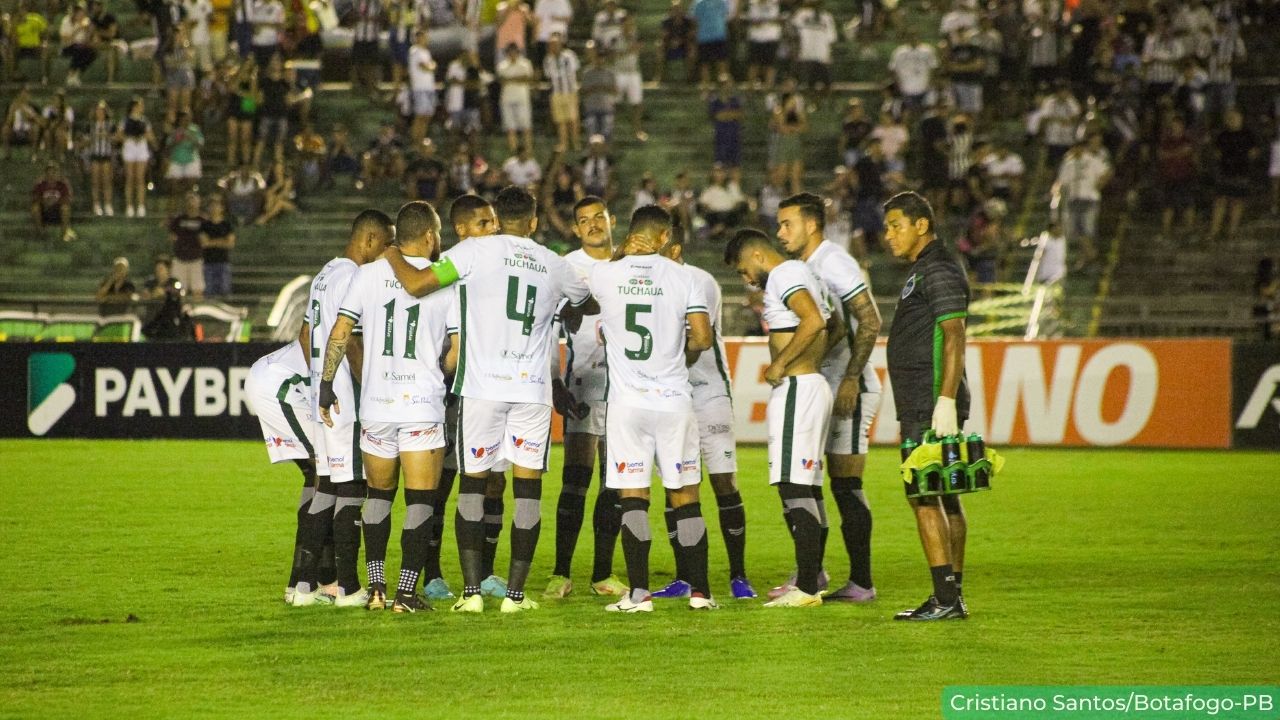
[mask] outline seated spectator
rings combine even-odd
[[[311,123],[307,122],[303,126],[302,130],[294,137],[293,145],[297,154],[300,179],[300,186],[304,188],[314,188],[320,186],[325,175],[325,167],[327,156],[327,144],[325,138],[315,130]]]
[[[22,86],[8,106],[3,126],[0,130],[0,139],[3,143],[3,155],[0,159],[10,159],[10,146],[15,145],[34,145],[39,139],[44,122],[41,113],[31,101],[29,87]]]
[[[879,141],[883,152],[886,166],[890,172],[901,175],[905,173],[904,152],[909,140],[909,132],[906,126],[900,119],[889,112],[881,112],[878,123],[871,131],[869,136]]]
[[[857,96],[849,99],[846,108],[845,114],[841,121],[838,149],[846,167],[852,168],[858,159],[864,142],[874,130],[874,126],[866,113],[861,100]]]
[[[854,188],[853,224],[855,232],[860,233],[863,241],[878,242],[884,230],[882,205],[892,191],[887,180],[890,174],[884,156],[881,143],[872,137],[866,141],[860,158],[854,166],[850,178]]]
[[[685,74],[685,82],[693,82],[693,66],[695,34],[695,22],[686,14],[683,0],[671,0],[667,16],[661,21],[661,35],[657,57],[656,80],[661,83],[666,81],[666,67],[669,62],[678,60],[684,64]]]
[[[1025,164],[1021,156],[1012,152],[1004,143],[992,143],[989,152],[982,162],[991,187],[992,195],[1009,203],[1020,199],[1022,195]]]
[[[708,104],[708,112],[713,125],[713,157],[715,162],[732,169],[740,167],[743,143],[743,102],[730,75],[721,75],[716,91],[712,95]]]
[[[723,166],[717,164],[712,167],[708,186],[699,194],[697,204],[698,213],[706,223],[708,237],[719,240],[723,238],[728,229],[737,226],[743,221],[748,205],[747,199],[736,180],[731,178]]]
[[[114,259],[111,271],[101,282],[95,294],[95,299],[99,304],[99,313],[102,317],[127,313],[136,298],[136,288],[129,276],[129,260],[122,256]]]
[[[631,207],[631,212],[640,207],[647,205],[659,205],[664,199],[658,187],[657,181],[651,173],[646,171],[642,176],[639,184],[633,194],[633,201]]]
[[[416,153],[408,164],[405,177],[406,194],[409,199],[429,201],[439,207],[445,200],[448,187],[447,172],[444,164],[436,157],[436,146],[430,138],[424,137],[417,147]]]
[[[697,194],[693,188],[691,179],[687,171],[681,170],[675,177],[674,184],[665,208],[672,214],[673,228],[679,228],[687,238],[694,228],[694,216],[696,208]]]
[[[62,240],[67,241],[75,239],[76,235],[70,225],[72,192],[70,186],[56,163],[47,163],[43,176],[33,185],[32,195],[31,214],[37,230],[43,233],[46,226],[55,225],[60,227]]]
[[[39,66],[41,84],[48,85],[48,20],[37,10],[24,1],[19,3],[16,11],[13,16],[13,33],[16,49],[14,56],[15,70],[20,70],[20,65],[23,60],[35,60]],[[25,81],[24,77],[20,75],[14,79]]]
[[[461,195],[475,191],[479,179],[487,168],[487,164],[483,158],[477,155],[473,156],[470,147],[467,143],[459,143],[449,163],[448,169],[449,191],[452,196]]]
[[[273,165],[269,181],[263,195],[263,208],[262,213],[254,222],[258,225],[264,225],[285,212],[297,212],[296,200],[297,196],[293,176],[282,159],[276,161]]]
[[[573,226],[574,221],[573,210],[575,203],[587,194],[583,187],[577,180],[573,169],[570,165],[560,162],[558,155],[553,157],[551,165],[552,169],[544,186],[540,204],[550,227],[558,235],[559,239],[568,241],[574,239]]]
[[[970,217],[965,234],[957,246],[966,259],[977,283],[984,284],[994,283],[997,279],[997,268],[1003,241],[1004,231],[1003,221],[1007,213],[1007,207],[1003,201],[993,197],[979,207]]]
[[[495,200],[499,192],[509,184],[501,167],[495,165],[486,167],[483,172],[479,174],[479,179],[476,184],[475,193],[491,203]]]
[[[601,135],[609,143],[612,139],[617,98],[617,80],[612,68],[605,64],[600,51],[593,42],[588,41],[585,49],[587,64],[583,70],[580,93],[582,106],[581,112],[585,129],[588,135]]]
[[[203,251],[200,239],[200,234],[206,219],[202,214],[200,196],[193,192],[185,196],[185,203],[182,213],[172,218],[168,223],[169,239],[173,254],[172,273],[176,280],[196,298],[203,297],[205,286],[203,263]]]
[[[542,169],[540,164],[532,157],[531,150],[528,146],[522,146],[517,154],[507,159],[502,168],[510,184],[528,188],[531,192],[536,193],[542,178]]]
[[[84,6],[78,3],[72,5],[60,24],[59,33],[62,48],[61,55],[69,59],[70,67],[64,83],[69,87],[79,87],[81,73],[90,66],[97,55],[94,45],[94,26]]]
[[[1251,165],[1261,151],[1259,140],[1250,128],[1244,126],[1243,117],[1239,110],[1229,109],[1224,115],[1224,127],[1213,140],[1212,149],[1216,162],[1217,179],[1209,233],[1209,240],[1221,239],[1224,230],[1223,221],[1228,220],[1225,227],[1226,237],[1235,237],[1241,221],[1246,201],[1253,192]]]
[[[398,180],[403,176],[405,164],[403,143],[394,126],[389,123],[385,123],[362,156],[362,176],[356,183],[356,189],[362,189],[382,178],[393,178]]]
[[[231,275],[230,252],[235,247],[236,239],[234,219],[227,215],[225,199],[215,193],[210,199],[208,205],[208,216],[202,225],[199,237],[203,255],[203,270],[205,281],[205,294],[209,297],[223,297],[231,294]]]
[[[589,139],[588,154],[581,164],[581,173],[582,183],[587,194],[603,198],[607,203],[611,201],[616,191],[615,164],[612,158],[608,154],[607,145],[603,136],[599,135],[594,135]]]
[[[75,110],[67,103],[65,90],[60,90],[54,94],[53,101],[42,110],[43,125],[38,149],[54,162],[64,162],[75,147],[73,131],[75,126]]]
[[[241,224],[247,223],[259,216],[263,206],[263,195],[266,185],[265,181],[252,165],[246,164],[220,179],[217,184],[225,193],[227,211]]]
[[[352,147],[349,130],[344,124],[338,123],[334,127],[326,152],[326,159],[323,169],[323,184],[327,187],[334,186],[334,177],[338,175],[346,175],[357,178],[361,168],[361,163]]]
[[[162,255],[156,258],[153,268],[153,276],[144,283],[143,297],[148,300],[159,300],[164,298],[168,293],[181,290],[177,279],[172,276],[171,267],[171,258]]]
[[[204,143],[204,137],[199,126],[192,121],[189,112],[180,111],[175,126],[168,139],[167,146],[169,155],[166,178],[171,181],[170,188],[172,195],[176,197],[196,189],[202,177],[202,168],[200,150]]]

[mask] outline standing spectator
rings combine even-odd
[[[391,69],[391,83],[398,87],[404,82],[409,71],[409,52],[415,42],[416,34],[414,23],[415,13],[403,2],[390,2],[386,8],[387,43]]]
[[[285,24],[285,10],[281,0],[255,0],[252,4],[252,52],[258,67],[267,67],[270,62],[280,51],[281,34]],[[381,7],[379,0],[362,0],[366,2],[372,2]]]
[[[1082,108],[1065,82],[1059,82],[1055,92],[1044,100],[1034,114],[1046,148],[1046,163],[1051,166],[1058,165],[1069,149],[1076,144],[1079,124],[1082,117]]]
[[[146,217],[147,170],[156,141],[150,122],[146,117],[144,101],[140,96],[135,96],[131,101],[125,118],[117,130],[117,139],[122,145],[121,153],[125,171],[125,196],[127,217]]]
[[[75,110],[67,103],[65,90],[59,89],[55,94],[51,103],[42,110],[41,136],[37,149],[48,153],[51,160],[61,163],[74,148],[73,130],[75,125]]]
[[[821,7],[820,0],[803,0],[803,6],[792,14],[790,21],[798,36],[799,49],[798,56],[800,74],[809,89],[817,92],[820,99],[824,100],[829,96],[832,79],[832,48],[838,37],[834,17]]]
[[[588,135],[602,135],[608,143],[612,141],[617,91],[617,79],[611,68],[604,64],[600,51],[594,41],[588,41],[585,47],[587,63],[582,75],[581,90],[582,113],[585,129]]]
[[[365,185],[375,183],[378,179],[391,178],[398,180],[403,177],[405,164],[403,142],[392,123],[384,123],[376,136],[362,156],[362,177],[354,184],[357,190],[364,189]]]
[[[334,176],[344,174],[358,179],[361,168],[361,162],[351,143],[350,132],[344,124],[338,122],[333,129],[328,144],[322,182],[325,186],[330,187],[334,185]]]
[[[603,199],[608,203],[612,201],[616,188],[614,161],[607,155],[607,146],[603,136],[594,135],[589,138],[588,154],[581,163],[581,175],[583,187],[587,194],[594,195]]]
[[[446,96],[446,110],[449,117],[448,126],[456,136],[463,138],[470,144],[475,145],[476,136],[483,127],[482,116],[486,94],[485,89],[492,78],[480,67],[479,53],[475,51],[469,51],[461,54],[451,62],[446,72],[445,79],[447,83]]]
[[[536,81],[536,75],[531,61],[522,54],[519,46],[513,43],[507,46],[504,59],[497,65],[497,75],[501,86],[500,97],[500,111],[502,126],[506,133],[509,150],[514,151],[522,144],[529,147],[533,145],[532,128],[532,111],[531,88]]]
[[[1250,129],[1243,125],[1243,115],[1237,109],[1229,109],[1224,116],[1224,127],[1214,139],[1213,149],[1216,160],[1216,181],[1209,235],[1210,241],[1222,238],[1223,220],[1227,219],[1226,234],[1233,239],[1239,228],[1245,204],[1252,190],[1251,167],[1260,152],[1259,140]]]
[[[184,211],[171,219],[168,225],[170,246],[173,254],[172,275],[179,282],[196,298],[203,297],[205,286],[203,263],[203,251],[200,240],[200,234],[206,219],[201,214],[201,201],[199,195],[191,193],[186,196]]]
[[[659,83],[666,82],[666,67],[668,63],[677,60],[685,65],[685,81],[691,83],[693,79],[693,62],[695,58],[695,25],[692,19],[685,13],[683,0],[672,0],[667,13],[661,23],[661,35],[658,49],[656,78]]]
[[[623,35],[619,45],[613,52],[613,69],[617,83],[617,93],[622,102],[628,105],[634,137],[640,142],[647,142],[648,135],[643,128],[643,80],[640,68],[640,55],[641,45],[635,23],[634,18],[628,17],[624,24]]]
[[[407,59],[408,65],[409,86],[412,94],[412,105],[413,119],[410,136],[412,141],[418,142],[426,136],[437,106],[436,80],[435,75],[436,65],[428,46],[428,37],[426,28],[416,30],[414,44],[409,50]]]
[[[379,44],[379,38],[385,19],[384,7],[381,0],[356,0],[354,7],[355,20],[352,50],[353,85],[371,97],[376,96],[382,59]]]
[[[913,30],[906,33],[907,40],[896,48],[891,55],[888,67],[895,77],[897,89],[902,98],[905,111],[915,114],[925,107],[933,87],[933,73],[939,66],[937,55],[933,47],[918,40]]]
[[[1143,76],[1146,84],[1146,97],[1149,102],[1154,102],[1172,91],[1178,75],[1178,68],[1188,53],[1185,45],[1165,19],[1161,17],[1157,19],[1154,31],[1146,39],[1142,51]]]
[[[648,205],[659,205],[663,198],[661,191],[658,187],[657,181],[649,171],[642,174],[640,182],[633,194],[631,207],[629,212],[634,213],[635,209]]]
[[[244,164],[218,181],[218,186],[224,191],[228,213],[234,217],[238,224],[244,224],[256,218],[261,211],[263,203],[263,194],[266,184],[262,176],[250,164]]]
[[[436,146],[429,137],[424,137],[417,145],[417,151],[414,157],[408,164],[406,171],[406,183],[407,197],[412,200],[424,200],[438,207],[445,201],[447,186],[447,168],[436,156]]]
[[[120,47],[123,43],[119,38],[119,31],[116,17],[106,10],[103,0],[91,0],[89,4],[89,15],[94,27],[94,34],[93,45],[103,55],[106,74],[106,80],[108,84],[114,83],[119,61]]]
[[[251,162],[253,149],[253,128],[258,109],[260,93],[258,87],[257,66],[250,57],[231,70],[231,91],[228,96],[228,103],[226,112],[227,140],[227,164],[232,166]]]
[[[705,90],[709,88],[713,64],[716,76],[729,73],[728,25],[730,18],[730,9],[726,0],[695,0],[690,12],[696,24],[695,30],[697,45],[697,58],[700,71],[700,86]]]
[[[241,61],[249,57],[252,51],[252,41],[254,33],[253,26],[254,17],[253,12],[254,0],[231,0],[232,4],[229,21],[229,41],[234,44],[237,54]]]
[[[767,171],[765,183],[761,187],[757,195],[757,223],[771,236],[776,232],[778,224],[777,219],[780,204],[790,193],[786,169],[781,166],[771,166]]]
[[[709,101],[709,115],[713,125],[713,154],[715,162],[727,168],[736,169],[741,166],[743,127],[743,103],[730,76],[722,75],[717,89]]]
[[[682,170],[676,174],[673,188],[667,203],[667,208],[673,217],[673,228],[679,228],[686,238],[693,228],[693,219],[697,195],[693,188],[687,171]]]
[[[1246,55],[1245,45],[1240,35],[1238,23],[1226,19],[1217,23],[1209,41],[1207,100],[1207,113],[1210,124],[1219,122],[1227,109],[1235,106],[1236,86],[1233,73],[1234,66],[1244,60]]]
[[[861,99],[854,97],[848,100],[845,114],[841,122],[841,130],[838,141],[838,151],[846,167],[852,168],[859,158],[863,143],[871,134],[874,128],[871,122],[867,117]]]
[[[601,9],[594,15],[591,37],[600,53],[605,54],[610,54],[619,50],[622,46],[624,34],[624,27],[628,18],[628,12],[619,6],[617,0],[604,0]]]
[[[543,64],[543,73],[550,84],[550,95],[551,117],[556,129],[558,141],[557,150],[564,153],[571,147],[575,151],[581,148],[579,104],[578,97],[579,85],[578,80],[579,62],[575,52],[563,46],[563,36],[557,33],[550,36]]]
[[[977,118],[983,111],[983,84],[986,79],[986,52],[977,42],[977,30],[972,28],[964,28],[958,32],[956,41],[949,47],[947,69],[958,110]]]
[[[105,317],[127,313],[136,296],[136,287],[129,276],[129,260],[125,257],[121,256],[114,259],[111,271],[101,282],[95,294],[95,299],[99,304],[99,315]]]
[[[231,276],[230,251],[234,249],[236,240],[234,220],[227,215],[225,200],[216,192],[210,199],[208,205],[208,218],[202,222],[199,237],[203,259],[203,271],[206,295],[210,297],[223,297],[231,294]]]
[[[323,184],[325,173],[325,163],[327,156],[327,144],[323,135],[316,131],[310,122],[305,122],[298,134],[294,136],[293,146],[297,156],[298,173],[301,177],[300,186],[306,189],[316,188]]]
[[[869,137],[879,141],[884,155],[884,160],[888,171],[902,176],[905,172],[904,150],[910,140],[910,135],[906,126],[901,120],[889,112],[881,112],[878,122],[872,130]]]
[[[1065,232],[1068,242],[1076,245],[1080,254],[1076,269],[1095,263],[1098,254],[1095,245],[1102,190],[1110,180],[1112,169],[1105,157],[1089,144],[1100,146],[1100,137],[1094,134],[1088,143],[1079,143],[1069,150],[1062,163],[1058,173],[1057,183],[1065,208]]]
[[[289,136],[289,106],[303,97],[309,97],[312,92],[308,89],[299,94],[292,92],[291,83],[285,78],[283,70],[283,61],[277,57],[268,66],[266,77],[260,84],[261,103],[257,109],[258,119],[257,141],[254,148],[252,161],[255,166],[261,166],[265,150],[270,142],[273,160],[283,157],[284,145]]]
[[[169,154],[166,178],[171,181],[170,192],[176,198],[188,192],[195,191],[202,176],[200,149],[204,143],[204,137],[199,126],[192,121],[189,112],[182,111],[178,114],[176,124],[168,139],[167,146]]]
[[[91,184],[91,197],[95,216],[105,215],[109,217],[114,216],[113,197],[113,179],[114,161],[116,156],[115,141],[116,128],[106,101],[101,99],[95,106],[92,112],[88,137],[88,148]]]
[[[771,165],[780,165],[787,169],[790,179],[792,193],[800,192],[803,186],[804,164],[804,136],[808,129],[808,112],[805,99],[796,88],[795,78],[788,77],[783,80],[780,94],[772,100],[770,127],[773,134],[773,154]]]
[[[551,46],[553,36],[559,36],[561,44],[568,37],[570,24],[573,18],[574,10],[569,0],[536,0],[532,13],[536,16],[537,39],[531,61],[537,66],[542,66]]]
[[[183,0],[183,7],[189,33],[189,38],[195,58],[195,64],[201,73],[209,73],[214,68],[210,22],[213,15],[213,8],[211,0]]]
[[[196,84],[195,73],[195,57],[190,44],[186,26],[180,24],[169,37],[169,46],[164,54],[166,97],[166,108],[164,118],[166,125],[172,125],[180,112],[190,112],[192,92]]]
[[[70,225],[72,191],[58,165],[52,162],[46,164],[44,175],[34,184],[31,195],[31,213],[36,229],[42,233],[46,226],[57,225],[61,230],[61,238],[65,241],[73,240],[76,236]]]
[[[1196,199],[1198,194],[1195,144],[1186,129],[1186,121],[1174,114],[1170,119],[1157,148],[1156,183],[1160,198],[1161,214],[1161,238],[1170,239],[1176,212],[1182,212],[1180,229],[1188,235],[1194,232],[1196,221]]]
[[[26,2],[20,2],[14,15],[13,32],[16,49],[14,60],[16,70],[22,61],[34,59],[38,63],[41,84],[48,85],[48,21],[41,13],[28,6]],[[26,81],[20,74],[17,80]]]
[[[867,241],[878,242],[883,233],[884,223],[882,203],[889,195],[886,179],[889,173],[881,142],[872,138],[867,140],[863,154],[853,166],[851,179],[856,183],[853,212],[853,224],[855,232],[860,232],[863,244]]]
[[[976,208],[970,217],[964,236],[958,244],[967,261],[977,283],[988,284],[996,282],[998,265],[1005,232],[1003,223],[1007,213],[1007,205],[999,198],[991,198]]]
[[[1029,79],[1037,88],[1057,80],[1061,51],[1058,26],[1051,14],[1046,12],[1028,16],[1030,38],[1028,43],[1026,60],[1029,68]]]
[[[558,161],[558,154],[551,164],[552,170],[548,175],[549,181],[545,183],[542,194],[540,204],[543,209],[550,228],[556,232],[561,240],[572,241],[575,236],[573,231],[574,221],[573,209],[576,203],[587,194],[576,178],[573,167]]]
[[[535,196],[542,179],[542,167],[532,156],[529,146],[521,146],[517,154],[507,159],[501,168],[510,184],[526,188]]]
[[[729,228],[738,226],[742,223],[748,208],[748,202],[737,181],[731,178],[726,171],[725,167],[717,163],[711,169],[708,186],[698,195],[697,210],[707,225],[707,236],[711,239],[722,240]]]
[[[69,59],[70,65],[65,81],[68,87],[80,86],[80,74],[91,65],[97,55],[94,45],[94,26],[83,5],[77,3],[71,7],[60,23],[59,34],[62,47],[61,54]]]
[[[748,0],[747,14],[746,19],[748,24],[747,35],[748,80],[753,90],[760,91],[763,76],[763,87],[772,90],[776,76],[776,67],[778,48],[782,38],[781,10],[779,0]]]
[[[974,0],[960,0],[951,5],[950,9],[940,18],[939,33],[949,44],[954,44],[962,32],[969,30],[976,30],[978,25],[978,18],[975,9],[977,4]]]
[[[993,143],[989,154],[983,160],[984,171],[990,183],[992,195],[1009,203],[1021,199],[1025,172],[1025,164],[1021,156],[1011,151],[1002,143]]]
[[[520,0],[504,0],[497,5],[498,19],[495,35],[495,47],[497,55],[494,62],[496,67],[501,64],[506,57],[507,49],[514,45],[518,55],[524,55],[526,51],[526,39],[530,29],[536,27],[537,20],[528,4]]]

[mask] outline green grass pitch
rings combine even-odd
[[[8,570],[0,602],[0,717],[485,717],[755,717],[783,713],[810,717],[937,718],[944,684],[1274,683],[1280,631],[1274,604],[1280,593],[1280,509],[1275,454],[1013,449],[993,492],[967,499],[970,525],[966,594],[973,614],[970,621],[908,627],[889,618],[927,595],[928,576],[894,470],[894,450],[873,450],[866,485],[875,516],[874,567],[880,599],[870,606],[827,605],[813,610],[772,610],[722,597],[722,611],[695,615],[680,601],[660,601],[653,616],[607,616],[601,599],[584,594],[590,562],[589,518],[575,560],[576,595],[531,614],[503,617],[492,600],[483,617],[439,612],[410,616],[319,608],[289,609],[280,602],[291,549],[298,476],[293,466],[268,466],[260,444],[246,442],[108,442],[0,441],[0,538]],[[748,511],[748,570],[761,592],[788,574],[791,550],[773,493],[764,483],[764,450],[744,447],[740,480]],[[537,591],[550,570],[560,466],[557,450],[544,492],[544,525],[530,587]],[[715,592],[727,596],[726,564],[710,490],[704,489]],[[652,550],[655,587],[669,579],[672,555],[659,530]],[[846,558],[834,527],[826,563],[838,580]],[[445,568],[458,587],[451,521],[446,536]],[[388,565],[397,567],[398,516]]]

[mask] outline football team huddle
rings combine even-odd
[[[682,234],[661,206],[636,208],[621,242],[615,243],[615,221],[602,199],[588,196],[576,203],[573,229],[582,247],[562,257],[532,240],[538,225],[535,199],[522,188],[507,187],[492,202],[467,194],[451,203],[448,220],[460,241],[442,252],[442,220],[430,203],[409,202],[393,218],[372,209],[355,218],[345,251],[315,274],[299,339],[257,361],[247,383],[272,462],[296,462],[305,476],[286,603],[420,612],[445,599],[455,612],[483,612],[486,597],[500,598],[500,612],[517,613],[540,607],[526,587],[542,523],[542,475],[546,472],[554,409],[564,417],[562,482],[555,513],[555,567],[538,601],[572,594],[571,567],[596,467],[600,474],[592,518],[594,553],[590,592],[609,597],[608,612],[652,612],[654,597],[686,598],[690,609],[716,609],[708,569],[708,534],[699,497],[704,470],[716,499],[732,598],[756,598],[745,567],[746,519],[738,487],[731,386],[720,328],[721,290],[711,273],[683,262]],[[832,601],[863,603],[876,599],[870,564],[872,517],[861,487],[870,427],[879,404],[880,382],[869,361],[882,321],[860,266],[843,248],[823,239],[824,202],[819,196],[800,193],[781,203],[776,240],[754,229],[739,230],[724,247],[725,262],[762,292],[771,361],[763,376],[773,388],[767,406],[769,482],[777,488],[795,552],[794,575],[768,592],[766,607],[806,607]],[[663,485],[667,535],[675,555],[675,580],[661,589],[650,589],[650,487],[655,473]],[[830,584],[823,566],[827,532],[824,469],[849,558],[848,581]],[[463,586],[455,597],[440,568],[445,509],[456,484],[454,526]],[[385,568],[393,502],[403,475],[400,574],[388,581]],[[495,572],[494,559],[506,512],[510,472],[510,563],[504,579]],[[620,535],[626,581],[614,574],[613,555]],[[363,538],[367,582],[362,585],[356,564]]]

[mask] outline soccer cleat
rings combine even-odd
[[[397,593],[392,609],[392,613],[405,613],[428,612],[435,609],[426,600],[416,593]]]
[[[715,602],[713,598],[707,597],[703,597],[698,594],[694,594],[689,599],[689,608],[692,610],[714,610],[719,609],[719,605]]]
[[[307,592],[300,592],[295,589],[292,601],[292,607],[305,607],[326,604],[321,598],[322,592],[318,589]]]
[[[490,575],[481,582],[481,594],[489,597],[498,598],[506,597],[507,583],[505,579],[494,575]]]
[[[632,602],[630,596],[624,596],[618,601],[605,607],[606,612],[635,613],[649,613],[653,612],[652,595],[648,595],[642,602]]]
[[[679,579],[675,579],[663,588],[653,593],[651,597],[665,599],[690,597],[692,589],[689,583]]]
[[[572,591],[572,582],[570,578],[559,575],[552,575],[549,580],[546,588],[542,594],[543,599],[561,599],[568,596]]]
[[[753,599],[757,597],[756,592],[746,577],[738,577],[731,580],[731,594],[734,599]]]
[[[453,599],[455,596],[451,591],[446,581],[442,577],[438,577],[431,580],[425,585],[423,590],[426,597],[431,600],[442,600]]]
[[[794,572],[787,581],[783,584],[770,589],[766,596],[771,600],[778,598],[795,588],[796,576]],[[828,588],[829,584],[829,577],[824,568],[820,573],[818,579],[818,592],[820,593]]]
[[[284,603],[287,605],[292,605],[293,598],[295,593],[295,588],[291,586],[285,589],[284,598]]]
[[[792,588],[787,592],[775,599],[764,604],[764,607],[811,607],[820,606],[823,601],[821,595],[811,595],[802,591],[797,588]]]
[[[500,612],[507,614],[539,609],[539,605],[529,597],[523,598],[519,603],[509,597],[504,597],[500,607]]]
[[[922,622],[953,619],[965,619],[965,615],[959,602],[951,605],[944,605],[939,602],[936,597],[931,595],[928,599],[917,608],[901,611],[894,616],[894,620],[918,622]]]
[[[602,580],[592,583],[591,590],[593,594],[603,596],[615,596],[620,597],[626,595],[631,589],[615,575],[612,575]]]
[[[476,613],[480,613],[484,611],[484,604],[482,595],[476,594],[459,599],[452,607],[452,612]]]
[[[367,608],[370,597],[370,592],[363,588],[354,593],[347,594],[339,590],[337,595],[330,596],[332,604],[336,607],[341,608]]]
[[[964,599],[963,595],[958,593],[957,596],[957,605],[960,611],[961,618],[966,620],[969,615],[967,604]]]
[[[372,585],[368,591],[368,600],[366,605],[366,609],[371,610],[382,610],[386,609],[388,602],[386,597],[385,586],[379,585]]]
[[[825,601],[831,601],[857,603],[866,603],[875,600],[877,596],[874,588],[863,588],[850,580],[842,587],[823,595]]]

